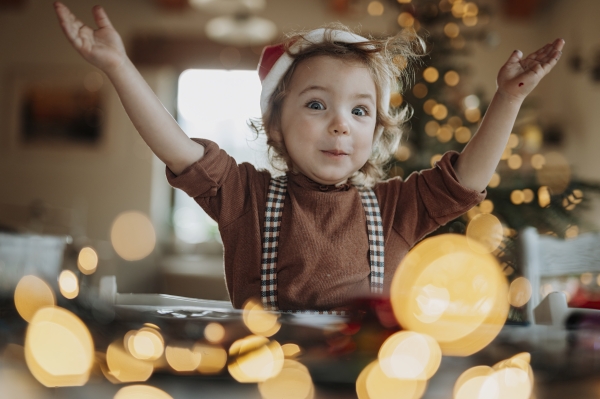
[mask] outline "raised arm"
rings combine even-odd
[[[498,87],[477,132],[463,150],[454,166],[459,180],[464,186],[480,191],[484,190],[488,184],[499,162],[510,135],[520,107],[524,99],[537,85],[540,81],[556,64],[561,55],[561,51],[565,42],[561,39],[557,39],[523,59],[523,54],[519,50],[515,50],[500,70],[497,80]]]
[[[62,3],[56,2],[54,6],[62,29],[69,41],[85,60],[102,70],[108,77],[114,86],[128,115],[141,136],[155,154],[177,175],[204,155],[204,147],[189,139],[176,122],[164,107],[127,56],[121,37],[113,27],[104,9],[98,5],[93,8],[93,15],[98,28],[94,30],[83,23]]]

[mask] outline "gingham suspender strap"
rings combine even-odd
[[[276,269],[278,249],[278,239],[280,230],[282,213],[287,184],[287,175],[271,179],[268,192],[265,214],[265,225],[263,233],[262,263],[261,272],[261,294],[263,305],[266,310],[278,311],[277,294],[277,273]],[[358,187],[366,217],[369,245],[370,277],[371,293],[381,293],[383,289],[384,273],[384,251],[383,228],[377,198],[370,188]],[[318,311],[303,311],[302,313],[313,313],[336,314],[336,312]]]
[[[265,224],[263,233],[262,254],[261,279],[261,296],[263,304],[265,310],[278,310],[277,297],[277,273],[276,268],[278,252],[278,239],[280,230],[282,214],[287,183],[287,176],[284,175],[270,180],[265,212]]]
[[[361,187],[357,187],[360,193],[362,202],[366,217],[369,246],[369,256],[371,272],[370,276],[371,292],[378,294],[383,292],[384,274],[384,243],[383,226],[377,199],[372,189]]]

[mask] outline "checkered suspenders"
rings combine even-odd
[[[282,217],[282,213],[287,184],[287,176],[281,176],[271,179],[267,197],[263,238],[261,277],[261,296],[265,310],[278,311],[277,292],[277,274],[278,240]],[[383,289],[384,273],[384,248],[383,227],[376,195],[371,189],[359,186],[358,188],[366,217],[369,243],[370,277],[371,293],[381,293]]]

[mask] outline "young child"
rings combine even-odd
[[[166,164],[169,183],[187,192],[218,224],[223,241],[226,281],[232,304],[239,309],[247,299],[261,297],[266,309],[331,311],[348,305],[353,297],[388,291],[394,272],[410,248],[427,234],[468,210],[485,198],[485,189],[498,164],[522,102],[558,61],[565,41],[558,39],[526,57],[516,49],[496,77],[498,87],[477,133],[461,153],[447,152],[434,168],[410,175],[405,181],[398,178],[382,181],[382,166],[397,147],[404,115],[389,109],[390,92],[396,89],[396,78],[407,71],[419,51],[419,38],[401,35],[385,40],[368,40],[341,28],[316,30],[289,38],[283,45],[265,48],[260,64],[262,125],[273,159],[282,165],[286,175],[277,178],[246,163],[239,164],[211,141],[198,139],[190,140],[164,108],[128,58],[120,38],[101,6],[92,9],[98,29],[87,27],[59,2],[54,4],[62,28],[69,41],[86,60],[106,73],[114,86],[130,118],[149,147]],[[402,56],[408,65],[403,67],[396,56]]]

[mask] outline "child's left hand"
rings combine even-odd
[[[556,39],[553,43],[547,44],[540,49],[524,58],[522,52],[518,50],[514,51],[507,62],[503,65],[499,72],[497,80],[498,87],[498,91],[519,100],[523,100],[537,85],[544,76],[549,73],[556,64],[562,53],[561,51],[565,43],[563,39]]]

